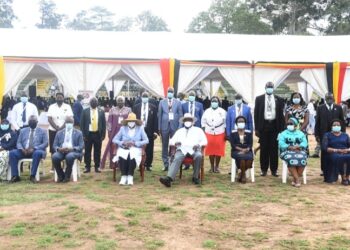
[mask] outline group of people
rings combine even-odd
[[[90,107],[84,109],[81,103],[82,95],[78,97],[72,108],[64,102],[63,93],[56,93],[56,102],[50,105],[47,112],[49,127],[49,133],[38,126],[38,109],[30,102],[24,92],[21,97],[21,102],[13,106],[10,120],[3,119],[1,123],[0,136],[0,178],[5,179],[8,165],[11,171],[11,182],[19,182],[18,161],[24,158],[32,158],[30,180],[36,183],[35,176],[40,162],[46,155],[46,149],[49,145],[52,162],[52,170],[56,171],[59,182],[69,182],[74,161],[84,157],[85,173],[91,172],[92,164],[92,148],[95,173],[99,173],[109,161],[109,168],[119,168],[121,172],[120,185],[133,185],[133,177],[136,167],[140,165],[143,150],[147,156],[143,163],[146,170],[151,171],[154,152],[154,141],[159,135],[161,140],[163,169],[167,174],[159,179],[166,187],[170,187],[180,168],[189,169],[188,165],[182,166],[185,157],[191,157],[193,164],[192,183],[200,184],[199,172],[204,156],[209,156],[211,173],[220,173],[220,160],[225,156],[226,140],[231,144],[231,155],[240,171],[239,182],[246,183],[246,171],[251,168],[256,151],[253,147],[253,138],[254,130],[259,142],[261,176],[266,176],[269,169],[272,176],[278,176],[278,157],[286,162],[293,178],[292,185],[300,188],[300,178],[307,163],[309,148],[307,135],[310,113],[300,93],[292,93],[288,107],[282,99],[274,94],[274,83],[268,82],[265,87],[265,94],[256,97],[254,112],[244,101],[240,94],[235,95],[234,104],[228,107],[227,111],[221,107],[219,97],[213,96],[210,100],[210,107],[205,109],[202,103],[198,102],[194,91],[189,91],[187,100],[176,99],[173,87],[168,88],[166,97],[158,103],[145,90],[132,107],[127,107],[123,96],[116,97],[116,106],[110,108],[108,118],[95,97],[90,99]],[[343,185],[349,185],[350,161],[350,138],[345,132],[343,108],[334,103],[333,94],[326,94],[324,104],[319,106],[316,111],[315,132],[316,140],[321,144],[321,168],[324,181],[330,183],[336,182],[340,173]],[[106,145],[103,153],[101,147],[107,133]],[[61,163],[64,159],[66,163],[64,172]]]

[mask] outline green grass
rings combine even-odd
[[[150,250],[154,250],[159,248],[165,246],[165,242],[163,240],[155,239],[149,239],[151,240],[146,240],[145,244],[145,248]]]
[[[97,250],[109,250],[116,249],[117,245],[117,244],[114,240],[106,239],[99,239],[96,241],[95,248]]]
[[[203,249],[204,248],[211,249],[215,249],[219,246],[218,245],[214,240],[207,239],[209,240],[205,240],[202,244]]]
[[[310,249],[310,245],[309,241],[305,240],[281,240],[279,241],[279,245],[282,249],[295,250],[293,249],[302,250],[306,250]]]

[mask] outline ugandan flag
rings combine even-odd
[[[160,62],[160,66],[161,70],[163,87],[164,91],[164,96],[166,96],[168,87],[173,87],[174,89],[175,95],[177,94],[178,84],[179,73],[180,65],[180,61],[175,59],[161,59]]]
[[[5,90],[5,71],[4,58],[0,56],[0,108],[2,105],[2,103]]]
[[[344,81],[346,70],[348,63],[343,63],[336,62],[332,63],[327,63],[326,66],[327,86],[329,92],[333,93],[335,102],[339,104],[342,100],[341,99]]]

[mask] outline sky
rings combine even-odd
[[[96,5],[104,7],[115,14],[115,21],[122,17],[129,16],[134,17],[146,10],[151,10],[153,14],[163,18],[172,32],[184,32],[188,27],[193,17],[197,16],[199,12],[208,10],[212,0],[53,0],[56,4],[58,13],[67,14],[71,20],[80,10],[86,10]],[[14,23],[14,28],[33,28],[39,21],[39,0],[13,0],[13,7],[15,14],[18,18]]]

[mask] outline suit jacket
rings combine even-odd
[[[89,134],[89,126],[91,123],[91,118],[90,114],[91,112],[91,108],[86,108],[82,113],[80,123],[80,128],[82,132],[84,137],[87,137]],[[98,131],[102,140],[104,140],[106,133],[106,123],[105,114],[103,110],[99,108],[98,109]]]
[[[233,105],[228,108],[228,109],[226,117],[226,135],[229,137],[232,132],[235,128],[235,120],[238,116],[236,113],[236,105]],[[250,107],[247,105],[242,103],[242,116],[243,116],[247,119],[245,129],[250,131],[252,132],[254,128],[253,127],[253,123],[251,111]]]
[[[37,127],[36,126],[35,131],[33,145],[34,149],[43,150],[45,153],[46,156],[46,149],[48,145],[48,138],[47,131],[41,128]],[[20,133],[17,142],[17,149],[25,149],[27,148],[27,144],[29,140],[30,134],[31,129],[28,127],[26,127],[22,129],[21,128]]]
[[[78,101],[75,101],[73,105],[73,109],[74,121],[74,125],[78,125],[80,124],[80,120],[83,109],[83,108],[82,104]]]
[[[145,131],[149,138],[153,138],[153,134],[158,132],[158,121],[157,110],[156,106],[150,103],[148,103],[148,113],[147,124],[144,125]],[[135,113],[137,118],[138,119],[142,120],[141,116],[142,112],[141,113],[142,103],[137,103],[139,104],[134,105],[132,111],[133,109],[133,113]]]
[[[182,107],[181,102],[173,98],[172,103],[172,111],[174,115],[174,119],[169,121],[169,114],[168,99],[166,98],[162,100],[161,100],[159,104],[158,111],[158,129],[162,131],[168,131],[166,130],[176,131],[177,129],[181,127],[179,120],[183,115]]]
[[[331,127],[331,123],[333,119],[338,119],[342,121],[342,131],[345,132],[344,118],[343,111],[342,107],[338,105],[334,104],[333,103],[333,107],[331,111],[329,111],[326,104],[322,104],[324,105],[320,105],[317,109],[316,116],[315,132],[315,136],[320,138],[322,140],[323,137],[325,133],[330,131]]]
[[[149,140],[144,130],[143,126],[136,126],[135,130],[136,130],[134,135],[131,138],[128,134],[129,129],[128,126],[122,126],[118,133],[117,133],[113,139],[113,143],[119,145],[117,146],[122,147],[124,141],[132,141],[134,142],[136,147],[140,148],[144,145],[148,144],[149,142]]]
[[[195,110],[194,114],[196,119],[197,119],[194,125],[194,126],[199,127],[201,127],[201,119],[204,112],[203,108],[203,104],[202,104],[199,102],[195,101]],[[186,102],[182,104],[182,108],[183,114],[191,112],[189,110],[189,102]]]
[[[83,136],[81,131],[76,129],[73,129],[72,136],[72,147],[73,145],[74,152],[79,153],[82,155],[82,152],[84,147],[84,143]],[[53,145],[54,151],[57,151],[58,148],[61,148],[64,142],[66,131],[66,129],[61,129],[63,130],[58,131],[55,137]]]
[[[262,133],[264,128],[264,123],[265,117],[264,119],[265,107],[265,94],[256,97],[255,101],[254,118],[255,130],[260,131],[258,132]],[[285,126],[285,120],[283,112],[284,107],[284,103],[282,99],[274,94],[274,97],[276,105],[276,127],[278,132],[280,132],[284,130]]]

